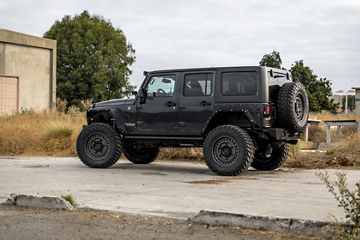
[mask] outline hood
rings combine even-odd
[[[93,108],[102,107],[115,106],[129,104],[134,104],[135,100],[134,96],[129,98],[115,99],[107,100],[109,101],[104,101],[96,103],[95,103],[90,107]]]

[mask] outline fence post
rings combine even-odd
[[[330,124],[328,123],[326,123],[326,144],[330,144],[331,141],[330,136]]]

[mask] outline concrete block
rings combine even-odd
[[[13,204],[18,206],[31,207],[40,208],[57,209],[72,210],[74,209],[72,205],[69,202],[62,198],[54,196],[46,196],[24,195],[15,195],[11,194],[9,199],[7,200],[13,201]]]
[[[331,229],[333,229],[332,224],[328,222],[313,221],[307,220],[284,218],[277,218],[262,216],[255,216],[240,214],[227,213],[221,212],[201,211],[191,219],[191,222],[204,224],[215,225],[220,225],[237,226],[245,228],[260,230],[265,230],[277,232],[290,233],[302,234],[321,237],[330,237],[332,233]]]

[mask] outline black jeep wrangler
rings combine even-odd
[[[128,160],[137,164],[148,164],[155,160],[159,153],[161,147],[203,147],[205,162],[212,171],[220,175],[236,175],[247,169],[250,165],[259,170],[272,170],[278,168],[286,160],[289,149],[289,144],[296,144],[307,123],[309,109],[307,93],[301,83],[292,81],[290,73],[286,71],[272,68],[255,66],[256,67],[229,67],[167,70],[144,72],[145,78],[138,92],[134,92],[135,97],[126,99],[116,99],[93,104],[87,111],[87,117],[88,125],[84,127],[77,140],[77,151],[81,161],[89,167],[100,168],[106,168],[115,164],[123,153]]]

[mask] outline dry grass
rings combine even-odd
[[[66,156],[75,156],[76,154],[75,147],[76,139],[84,124],[86,124],[85,118],[83,113],[76,118],[64,113],[53,111],[46,111],[48,112],[35,113],[31,112],[24,114],[18,114],[10,116],[0,116],[0,155],[43,155]]]
[[[354,114],[334,114],[327,112],[323,111],[325,112],[317,113],[310,113],[309,119],[327,120],[352,120],[356,119],[356,115]]]
[[[202,148],[163,148],[159,157],[159,159],[168,160],[172,160],[181,161],[185,160],[190,161],[202,161],[203,159],[203,153]]]
[[[327,168],[358,169],[360,166],[360,145],[359,138],[358,134],[354,131],[345,135],[341,134],[337,139],[339,142],[325,152],[291,152],[288,159],[284,165],[285,167],[302,168],[316,169]]]

